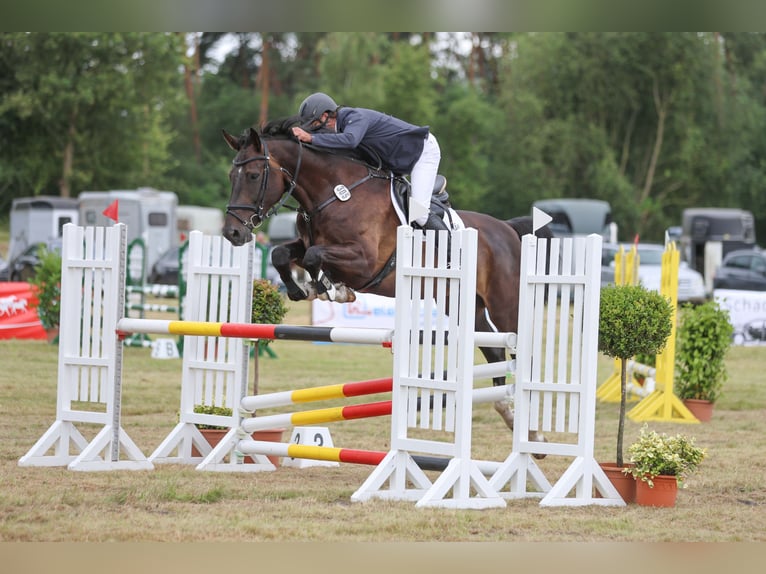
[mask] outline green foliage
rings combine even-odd
[[[682,399],[697,399],[715,401],[720,395],[722,387],[728,376],[725,361],[726,355],[730,347],[733,330],[727,310],[721,308],[716,301],[712,300],[698,306],[684,306],[680,315],[677,336],[675,363],[676,370],[675,385],[675,392]]]
[[[41,246],[38,252],[40,262],[35,269],[35,275],[28,281],[35,286],[35,295],[38,302],[33,305],[37,308],[37,312],[44,329],[58,328],[60,319],[60,291],[62,258],[59,253]]]
[[[7,33],[0,43],[0,142],[11,142],[0,155],[0,213],[7,211],[14,196],[76,194],[85,189],[127,189],[146,185],[178,192],[182,203],[222,206],[227,198],[226,174],[232,157],[220,137],[221,127],[236,132],[259,122],[261,109],[272,119],[295,112],[298,103],[311,91],[324,90],[342,104],[380,109],[418,124],[431,124],[442,148],[442,167],[458,207],[489,213],[503,219],[528,213],[533,200],[549,197],[591,197],[610,201],[622,237],[660,240],[665,227],[679,223],[681,209],[695,205],[746,206],[753,211],[760,233],[766,223],[766,102],[762,88],[766,74],[766,33],[378,33],[374,32],[218,33],[195,34],[200,58],[185,53],[187,35],[175,33]],[[234,45],[227,54],[216,52],[223,45]],[[268,94],[260,91],[268,78]]]
[[[138,33],[6,33],[0,46],[0,74],[6,80],[0,84],[0,140],[13,142],[13,146],[5,146],[0,159],[0,189],[9,188],[23,195],[75,195],[85,189],[126,189],[143,185],[160,186],[162,174],[174,163],[166,151],[173,134],[167,128],[167,118],[183,98],[181,66],[184,57],[182,36],[174,34]]]
[[[283,297],[279,292],[277,286],[265,279],[258,279],[253,282],[252,309],[251,322],[255,324],[277,324],[281,323],[287,311]],[[267,345],[270,341],[264,340],[259,342],[260,345]]]
[[[655,355],[662,351],[671,332],[671,315],[674,311],[668,300],[656,291],[651,291],[640,285],[610,285],[601,290],[599,330],[599,350],[608,356],[621,359],[629,359],[638,354]]]
[[[670,436],[664,433],[660,434],[653,430],[649,430],[646,424],[642,427],[638,440],[628,447],[629,459],[635,465],[623,471],[646,482],[653,488],[653,480],[656,476],[663,475],[676,476],[679,484],[683,484],[683,480],[696,470],[706,456],[706,450],[695,446],[695,439],[681,434]]]

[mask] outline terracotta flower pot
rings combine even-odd
[[[261,441],[282,442],[283,433],[285,429],[279,428],[277,429],[266,429],[253,432],[252,435],[253,440]],[[215,447],[222,439],[228,431],[227,429],[200,429],[200,431],[208,442],[211,447]],[[280,457],[268,455],[267,457],[275,467],[280,465]],[[250,456],[245,456],[244,462],[247,464],[255,463],[255,460]],[[196,448],[192,446],[192,456],[202,456]]]
[[[711,420],[713,412],[713,402],[700,399],[684,399],[682,402],[693,415],[701,422],[708,422]]]
[[[678,486],[676,476],[660,475],[653,478],[654,487],[650,487],[648,483],[640,479],[636,479],[636,503],[643,506],[664,507],[674,507],[676,503],[677,493]]]
[[[635,502],[636,490],[636,479],[630,474],[624,474],[621,469],[632,467],[633,463],[625,463],[622,467],[618,467],[613,461],[608,463],[599,463],[599,465],[612,483],[620,495],[626,503],[630,503]],[[602,497],[599,492],[596,492],[596,498]]]

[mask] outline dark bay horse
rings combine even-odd
[[[298,204],[297,226],[300,237],[273,249],[272,260],[292,300],[310,299],[330,291],[337,302],[354,301],[354,291],[367,292],[389,297],[394,297],[395,276],[389,263],[396,249],[396,229],[401,223],[390,198],[391,175],[387,172],[371,167],[366,163],[300,143],[289,134],[290,119],[265,125],[262,135],[251,128],[238,138],[222,131],[227,144],[237,152],[230,172],[231,194],[222,234],[234,245],[243,245],[253,238],[253,230],[291,198]],[[531,217],[502,221],[481,212],[458,211],[464,225],[478,230],[477,290],[475,326],[478,331],[517,332],[521,234],[532,231]],[[296,282],[290,269],[293,263],[306,270],[313,280],[307,285]],[[489,362],[506,360],[504,349],[481,348],[482,353]],[[508,426],[512,429],[513,411],[506,402],[494,404]],[[350,197],[342,201],[333,190],[341,184],[350,192]],[[498,377],[492,383],[505,384],[504,378]]]

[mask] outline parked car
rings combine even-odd
[[[663,244],[640,243],[636,246],[639,257],[639,282],[648,289],[659,291],[661,282],[661,272],[662,256],[666,248]],[[679,264],[678,289],[678,304],[691,303],[696,304],[703,303],[707,298],[703,278],[700,273],[690,268],[686,262],[682,261]],[[614,282],[614,259],[621,245],[608,243],[603,245],[602,256],[602,286]],[[625,253],[632,248],[632,244],[622,244]]]
[[[28,247],[12,261],[8,265],[6,270],[1,277],[7,277],[6,281],[25,282],[35,276],[35,269],[40,262],[38,254],[39,249],[46,247],[60,253],[62,240],[59,238],[46,243],[36,243]]]
[[[158,260],[154,263],[147,279],[149,284],[160,284],[177,285],[179,276],[179,255],[180,247],[176,246],[171,248],[161,255]]]
[[[725,255],[713,278],[713,289],[729,289],[759,291],[766,291],[766,251],[755,249],[734,250]]]

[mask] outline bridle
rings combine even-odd
[[[297,177],[300,170],[303,146],[299,144],[299,152],[294,176],[286,169],[280,165],[279,168],[290,180],[282,194],[279,201],[275,203],[269,211],[264,215],[264,204],[270,170],[270,157],[266,140],[260,140],[264,151],[263,155],[257,155],[241,160],[233,160],[233,165],[240,168],[245,165],[254,161],[264,161],[264,166],[261,176],[261,183],[258,195],[252,204],[229,204],[226,208],[226,214],[233,217],[249,230],[252,231],[258,227],[267,219],[278,211],[291,196],[297,184]],[[249,219],[244,219],[235,210],[245,210],[253,212]]]

